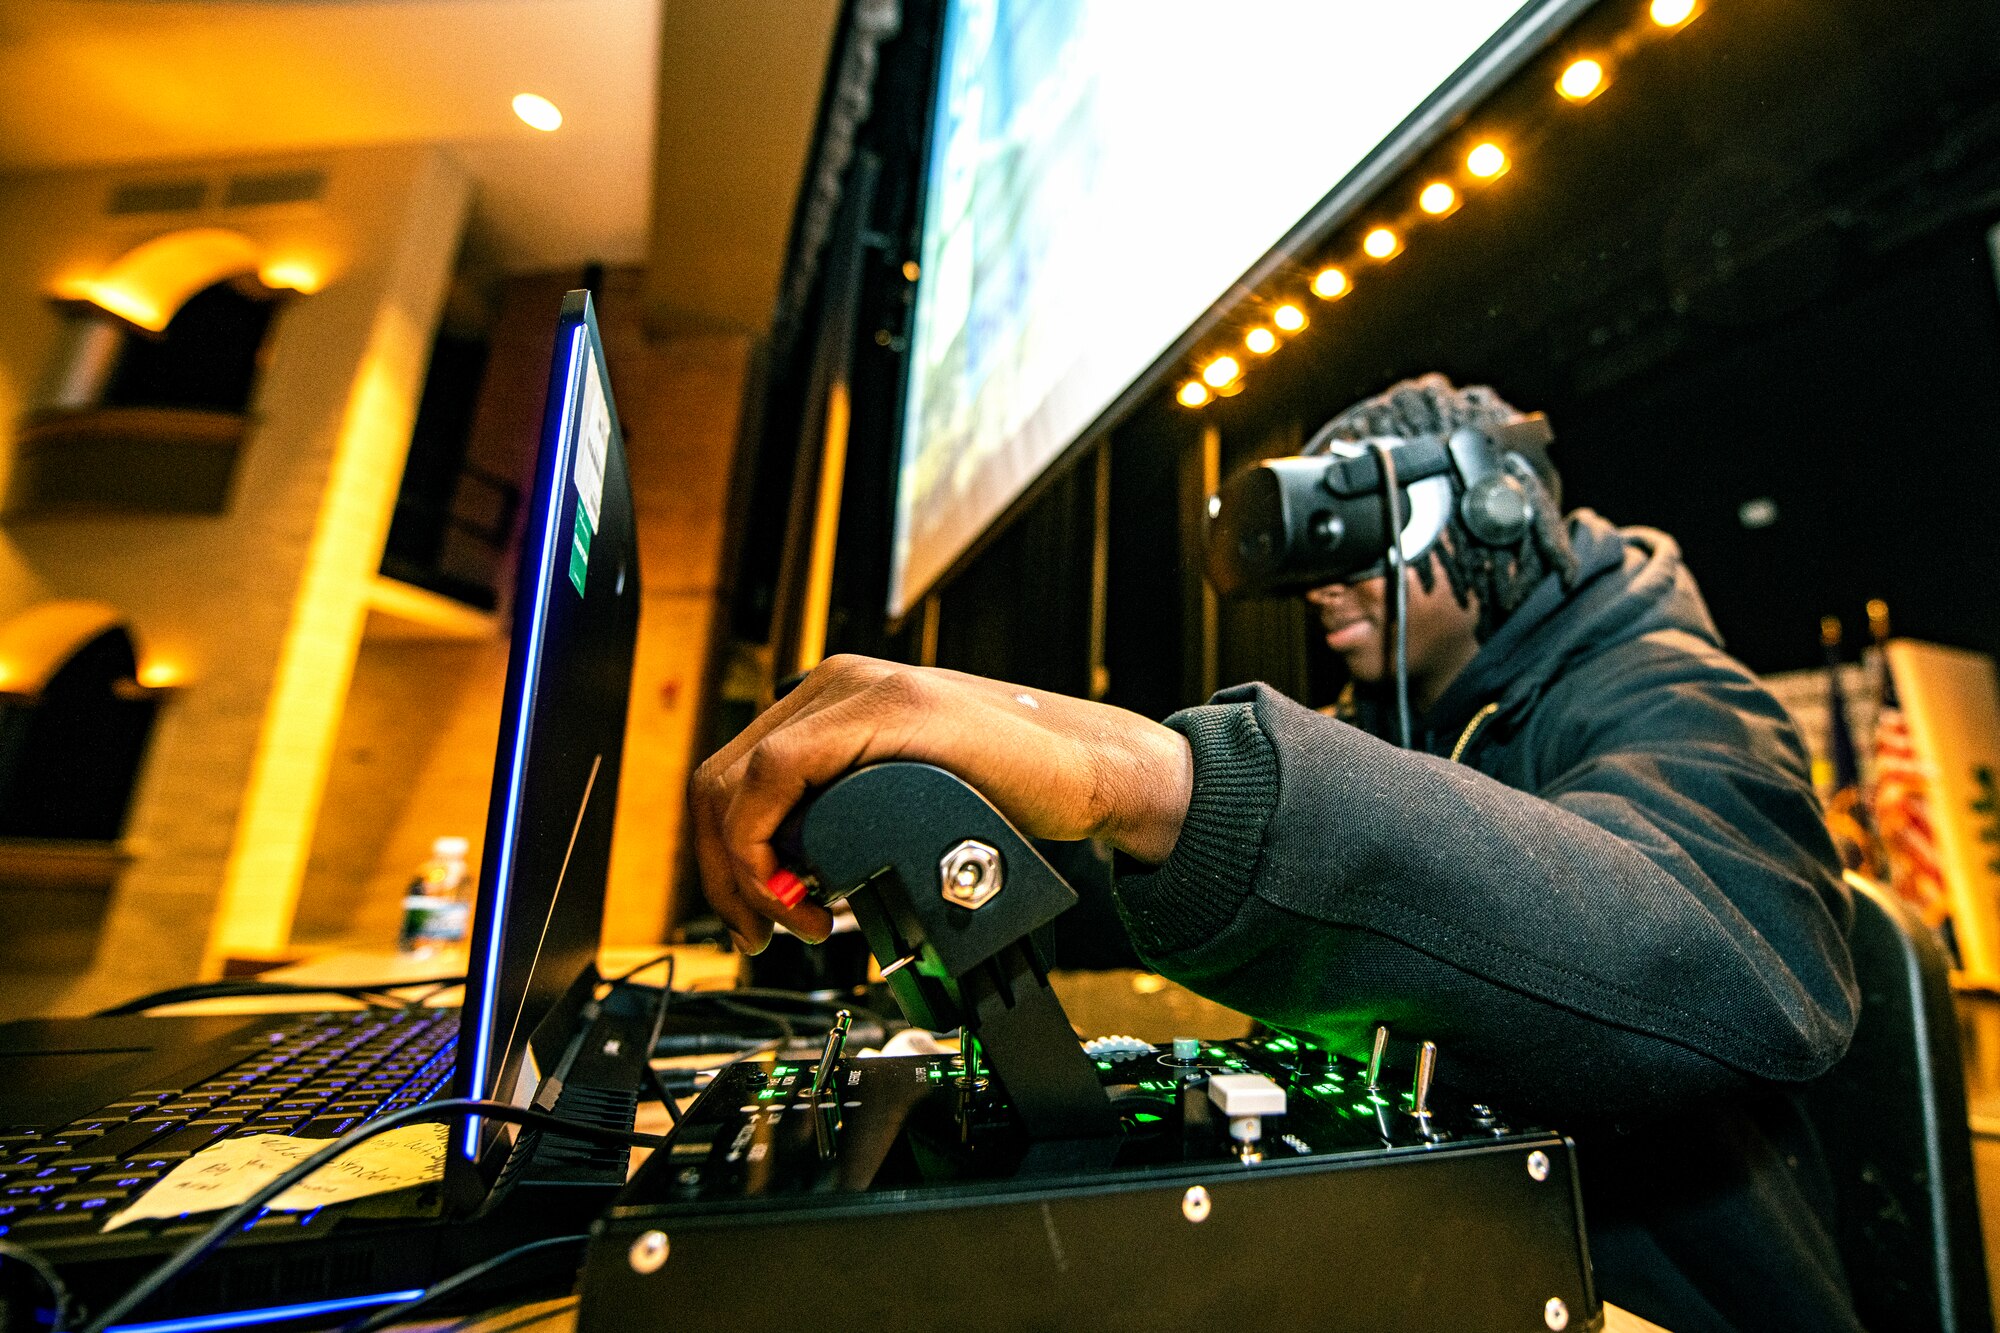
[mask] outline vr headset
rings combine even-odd
[[[1398,546],[1405,564],[1420,559],[1439,538],[1455,512],[1472,539],[1493,547],[1512,547],[1526,535],[1534,513],[1532,496],[1504,461],[1508,454],[1544,449],[1554,437],[1545,417],[1537,412],[1498,427],[1458,429],[1449,434],[1331,442],[1324,426],[1302,455],[1265,460],[1236,473],[1209,500],[1204,572],[1221,596],[1238,597],[1299,592],[1334,582],[1350,582],[1382,576],[1389,556],[1391,512],[1402,518]],[[1387,503],[1381,454],[1386,445],[1400,505]]]

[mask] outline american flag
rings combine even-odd
[[[1822,618],[1822,639],[1827,661],[1828,755],[1832,790],[1825,807],[1825,822],[1844,867],[1878,880],[1884,877],[1883,850],[1864,796],[1858,751],[1849,721],[1837,657],[1840,640],[1840,623],[1833,617]]]
[[[1876,718],[1873,804],[1876,828],[1887,853],[1892,890],[1934,927],[1942,926],[1949,915],[1949,905],[1932,818],[1928,772],[1915,747],[1895,689],[1894,681],[1884,662],[1881,705]]]

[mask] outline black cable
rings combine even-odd
[[[783,1038],[789,1040],[797,1036],[797,1028],[791,1018],[775,1011],[725,998],[718,998],[712,1002],[715,1007],[727,1013],[765,1023],[775,1027]]]
[[[644,1076],[651,1092],[666,1110],[673,1125],[679,1127],[682,1117],[676,1098],[666,1086],[649,1060],[644,1066]]]
[[[372,1333],[470,1285],[486,1275],[534,1252],[561,1245],[571,1245],[588,1241],[589,1235],[581,1233],[527,1242],[462,1270],[437,1282],[412,1299],[379,1310],[362,1319],[343,1326],[339,1333]]]
[[[1399,743],[1406,749],[1413,746],[1407,667],[1407,579],[1401,546],[1403,519],[1396,469],[1389,446],[1381,441],[1370,440],[1369,445],[1376,457],[1381,472],[1386,515],[1389,531],[1388,559],[1389,591],[1385,610],[1388,620],[1389,637],[1393,640],[1393,671]]]
[[[234,1232],[257,1215],[271,1201],[324,1166],[389,1129],[442,1116],[474,1113],[486,1119],[552,1131],[565,1136],[620,1146],[662,1147],[668,1140],[660,1136],[613,1130],[487,1099],[451,1097],[389,1113],[356,1128],[279,1174],[152,1270],[115,1303],[85,1326],[82,1333],[104,1333],[200,1263]]]
[[[24,1265],[36,1274],[47,1289],[54,1304],[52,1329],[59,1333],[67,1324],[72,1301],[68,1288],[51,1262],[35,1251],[17,1243],[0,1240],[0,1259],[11,1259]]]
[[[660,994],[646,1048],[646,1059],[642,1066],[646,1085],[666,1111],[673,1125],[678,1126],[682,1117],[676,1100],[651,1065],[652,1053],[656,1048],[675,992],[673,987],[677,964],[675,955],[667,951],[625,972],[608,982],[611,991],[630,985],[633,977],[659,963],[665,962],[666,974],[659,988]]]
[[[426,990],[411,1000],[408,1005],[413,1008],[422,1008],[428,1005],[430,1001],[447,990],[465,985],[467,978],[463,976],[439,979]]]
[[[622,973],[617,977],[609,979],[608,984],[615,987],[631,983],[633,978],[652,967],[665,962],[667,966],[666,988],[671,988],[675,969],[676,957],[670,950],[656,955]]]

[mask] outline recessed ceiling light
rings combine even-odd
[[[546,98],[530,93],[522,93],[515,96],[512,101],[513,110],[521,120],[533,128],[543,131],[554,131],[563,124],[563,116],[559,109]]]

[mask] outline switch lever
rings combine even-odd
[[[1378,1089],[1381,1070],[1389,1037],[1389,1031],[1386,1025],[1378,1024],[1374,1030],[1373,1045],[1367,1068],[1367,1077],[1366,1086],[1371,1092]]]
[[[811,1100],[818,1101],[824,1093],[836,1067],[844,1053],[844,1047],[851,1022],[851,1011],[842,1008],[835,1015],[832,1027],[828,1031],[824,1047],[811,1084]]]
[[[1437,1051],[1436,1042],[1424,1041],[1419,1052],[1409,1114],[1416,1120],[1419,1132],[1429,1141],[1440,1136],[1432,1124],[1432,1114],[1428,1102],[1434,1076]]]

